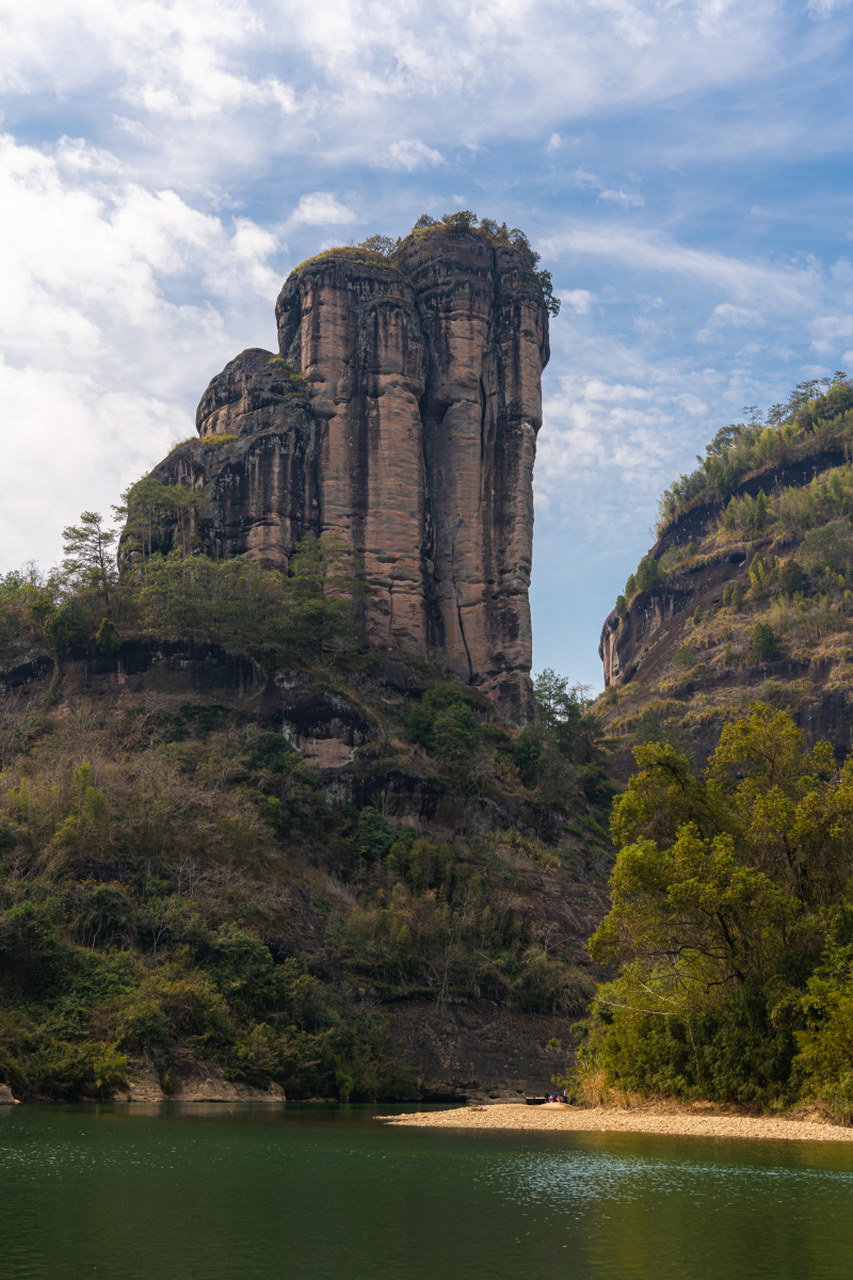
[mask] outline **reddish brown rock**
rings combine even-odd
[[[419,408],[426,376],[426,350],[411,287],[396,267],[379,259],[375,263],[322,256],[295,272],[286,283],[276,305],[280,350],[309,383],[313,411],[318,420],[318,531],[338,534],[356,553],[370,589],[365,620],[365,637],[371,645],[424,654],[430,641],[425,601],[429,588],[424,555],[426,501],[422,431]]]
[[[360,249],[332,250],[304,264],[287,279],[276,304],[280,355],[254,349],[244,352],[210,383],[196,415],[200,440],[177,448],[152,474],[162,481],[198,486],[211,498],[206,529],[214,554],[249,554],[263,563],[285,568],[296,541],[307,534],[336,534],[350,547],[369,587],[361,623],[366,641],[375,648],[437,658],[496,699],[509,720],[524,724],[533,713],[530,676],[532,640],[528,599],[533,531],[532,472],[541,413],[541,373],[548,356],[548,313],[538,281],[520,252],[477,231],[436,227],[409,235],[390,260]]]
[[[422,407],[423,433],[434,536],[434,575],[439,643],[457,674],[492,691],[517,719],[529,718],[532,639],[528,597],[532,552],[533,516],[532,479],[536,435],[541,425],[541,372],[548,357],[547,314],[537,280],[515,249],[495,247],[486,237],[443,230],[405,241],[396,259],[413,282],[430,354],[427,388]]]

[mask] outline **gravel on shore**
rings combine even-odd
[[[480,1129],[626,1132],[692,1136],[827,1142],[853,1142],[853,1128],[824,1123],[818,1119],[809,1120],[745,1116],[687,1108],[675,1110],[646,1108],[584,1108],[558,1103],[529,1106],[522,1103],[464,1106],[444,1111],[428,1111],[381,1118],[386,1124],[422,1127]]]

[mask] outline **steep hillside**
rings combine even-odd
[[[637,743],[666,737],[703,764],[717,743],[721,727],[757,700],[790,710],[810,742],[827,737],[842,760],[853,741],[853,532],[851,523],[853,420],[853,384],[840,373],[830,385],[802,384],[786,406],[775,406],[770,425],[735,424],[721,430],[707,449],[705,459],[691,476],[682,476],[662,498],[658,540],[630,580],[603,628],[600,648],[607,688],[595,709],[614,744],[617,773],[627,777],[633,766],[630,748]]]
[[[454,1097],[542,1088],[561,1061],[548,1045],[585,1006],[599,971],[586,956],[584,940],[605,911],[609,842],[554,731],[510,731],[497,722],[491,701],[425,665],[353,654],[319,661],[292,651],[289,664],[273,667],[202,638],[129,637],[107,646],[86,638],[49,653],[38,642],[31,593],[27,661],[8,663],[0,678],[0,1078],[20,1096],[244,1097],[249,1096]]]

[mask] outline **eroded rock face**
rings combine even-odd
[[[350,547],[369,587],[361,623],[365,640],[374,648],[443,659],[458,675],[496,698],[508,719],[521,724],[532,718],[530,584],[533,522],[532,473],[541,413],[541,373],[549,355],[547,311],[539,284],[521,254],[478,233],[434,228],[408,237],[391,260],[352,249],[318,256],[290,275],[276,303],[279,355],[255,349],[244,352],[210,383],[198,409],[199,441],[177,448],[152,474],[161,481],[195,485],[210,497],[207,535],[214,554],[245,554],[284,569],[297,539],[334,533]]]

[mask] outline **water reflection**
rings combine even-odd
[[[533,1280],[709,1280],[713,1277],[847,1280],[853,1235],[853,1152],[849,1147],[662,1138],[619,1134],[507,1134],[383,1128],[371,1118],[378,1108],[204,1108],[20,1108],[0,1118],[0,1215],[4,1280],[62,1280],[101,1274],[113,1280],[184,1280],[189,1277],[307,1280],[467,1280],[481,1276]]]

